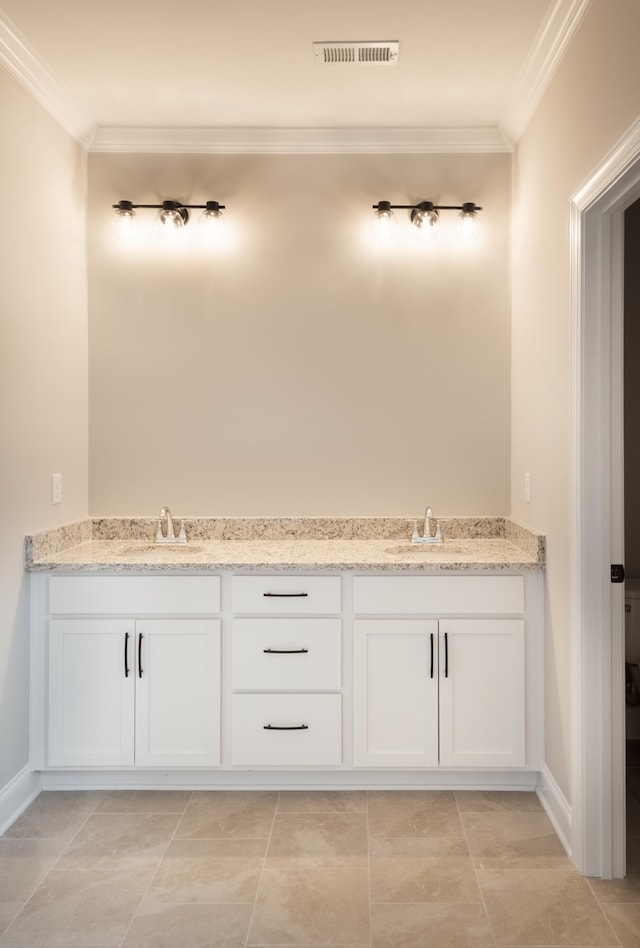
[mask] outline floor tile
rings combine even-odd
[[[627,876],[623,879],[605,880],[593,878],[589,878],[588,882],[598,901],[602,904],[608,903],[635,902],[640,903],[640,878]]]
[[[474,869],[465,842],[457,839],[429,838],[389,839],[375,838],[371,840],[370,854],[371,902],[411,903],[426,902],[480,902],[481,898]]]
[[[269,844],[265,866],[269,868],[291,869],[296,868],[368,868],[367,813],[288,813],[276,815]]]
[[[371,837],[403,837],[428,836],[463,837],[462,825],[453,793],[449,791],[373,791],[368,794],[369,832]]]
[[[102,791],[44,791],[36,799],[4,834],[5,838],[72,838],[96,808],[103,796]]]
[[[156,868],[165,852],[179,819],[179,814],[98,814],[92,815],[68,846],[57,867],[61,869],[141,869]]]
[[[248,838],[268,838],[270,834],[278,798],[278,792],[228,791],[194,792],[176,831],[175,838],[214,838],[225,837]]]
[[[0,939],[1,948],[87,948],[91,946],[119,946],[151,878],[150,871],[128,872],[120,870],[95,871],[91,870],[62,871],[55,869],[49,873],[13,923]]]
[[[516,813],[512,812],[464,814],[463,822],[471,855],[477,868],[491,869],[512,868],[568,868],[572,865],[545,812]]]
[[[97,813],[183,813],[192,796],[192,791],[126,790],[105,791],[103,797],[96,810]]]
[[[267,841],[259,839],[195,839],[191,840],[174,840],[170,845],[156,872],[148,894],[148,900],[190,903],[219,903],[223,902],[254,903],[266,853]]]
[[[464,813],[501,812],[505,811],[526,812],[543,812],[542,805],[534,792],[516,791],[455,791],[454,795],[459,809],[464,818]]]
[[[57,861],[67,844],[65,839],[22,839],[0,838],[0,932],[4,931],[40,882]]]
[[[244,948],[252,910],[252,905],[227,904],[213,905],[176,905],[144,902],[138,912],[123,944],[127,948]]]
[[[277,807],[277,813],[303,813],[366,812],[367,808],[367,791],[281,791]]]
[[[613,903],[604,905],[604,911],[614,930],[623,948],[640,948],[640,903],[627,903],[617,904]]]
[[[284,945],[291,946],[369,944],[369,908],[368,875],[364,870],[314,870],[265,870],[261,881],[247,945]]]
[[[617,942],[600,906],[584,878],[574,869],[513,869],[508,871],[500,870],[483,870],[478,872],[478,878],[496,940],[498,946],[594,946],[615,946]]]
[[[482,904],[425,903],[421,904],[377,904],[372,906],[372,947],[377,948],[494,948],[494,938]]]

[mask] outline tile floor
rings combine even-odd
[[[0,946],[170,948],[240,948],[244,946],[373,946],[379,948],[497,948],[501,946],[640,947],[640,780],[629,788],[629,877],[620,883],[583,879],[568,860],[535,794],[502,792],[166,792],[160,791],[44,792],[0,839]]]

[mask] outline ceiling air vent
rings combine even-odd
[[[391,65],[397,62],[399,55],[399,41],[368,42],[314,42],[313,46],[315,63],[319,65],[347,64],[356,65]]]

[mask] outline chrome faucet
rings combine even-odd
[[[175,530],[170,508],[166,507],[161,508],[155,539],[155,543],[174,544],[178,543],[183,544],[187,542],[184,521],[181,520],[178,535],[175,534]],[[162,522],[166,517],[166,533],[163,533],[162,526]]]
[[[417,520],[414,521],[413,531],[411,539],[411,542],[417,544],[441,544],[443,541],[439,519],[436,519],[435,533],[432,533],[432,527],[433,513],[432,508],[428,506],[425,511],[423,530],[423,535],[419,536]]]

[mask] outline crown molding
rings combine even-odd
[[[507,142],[512,146],[520,139],[533,115],[563,58],[572,39],[589,7],[591,0],[556,0],[545,18],[514,87],[514,91],[501,122],[500,128]]]
[[[91,152],[180,153],[301,155],[308,154],[416,154],[509,152],[510,148],[500,131],[495,127],[472,128],[318,128],[167,127],[161,128],[119,127],[97,127],[90,148]]]
[[[7,16],[0,9],[0,60],[57,122],[86,148],[96,152],[246,154],[413,154],[508,152],[523,133],[563,57],[570,42],[592,0],[556,0],[545,19],[518,79],[512,96],[499,127],[461,128],[274,128],[96,127],[73,96],[53,73]]]
[[[85,147],[89,146],[94,130],[94,124],[82,110],[71,94],[53,74],[46,64],[36,53],[26,39],[4,13],[0,9],[0,61],[18,80],[44,108],[68,133]]]

